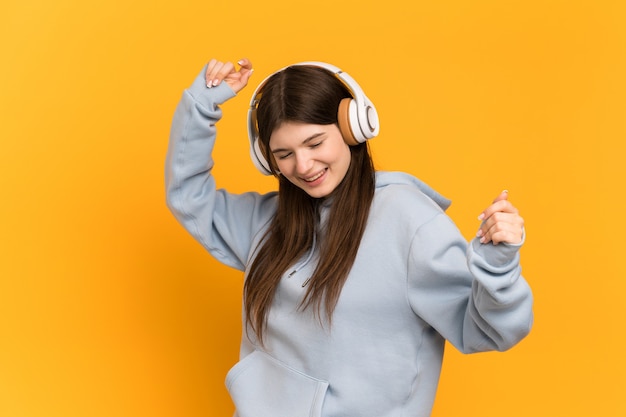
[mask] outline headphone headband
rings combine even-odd
[[[250,152],[252,161],[259,171],[265,175],[272,175],[271,166],[260,151],[256,113],[257,107],[262,95],[262,89],[269,79],[275,74],[293,66],[313,66],[322,68],[330,72],[345,85],[354,99],[347,99],[346,103],[342,102],[338,110],[340,113],[338,118],[344,140],[351,145],[356,145],[374,137],[379,134],[379,123],[377,111],[374,106],[357,83],[351,76],[335,66],[324,62],[314,61],[306,61],[287,66],[267,76],[257,87],[253,93],[250,102],[248,113],[248,131],[250,143]],[[342,120],[347,120],[348,126],[343,126]]]

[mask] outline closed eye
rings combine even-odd
[[[314,149],[318,147],[325,141],[326,137],[326,132],[320,132],[312,135],[303,141],[302,144],[308,146],[309,149]],[[283,160],[291,156],[292,156],[293,152],[289,151],[289,149],[285,148],[280,148],[276,149],[273,149],[272,152],[278,160]]]

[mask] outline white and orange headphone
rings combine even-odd
[[[349,145],[356,145],[377,136],[379,132],[379,121],[376,109],[360,87],[352,77],[335,66],[322,62],[308,61],[290,65],[304,65],[320,67],[329,71],[347,87],[353,98],[342,99],[338,109],[338,117],[339,127],[345,141]],[[256,113],[258,104],[262,94],[260,91],[267,81],[275,72],[264,79],[255,90],[252,96],[248,113],[248,128],[251,159],[258,170],[265,175],[272,175],[270,165],[263,155],[259,146],[259,137]],[[278,71],[283,71],[286,67]]]

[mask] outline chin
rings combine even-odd
[[[320,189],[301,188],[303,191],[307,193],[310,197],[315,198],[324,198],[331,194],[332,190],[329,191],[328,189],[324,188],[325,189],[319,188]]]

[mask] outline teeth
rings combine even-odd
[[[319,178],[324,174],[325,170],[323,170],[313,177],[305,179],[306,182],[312,182]]]

